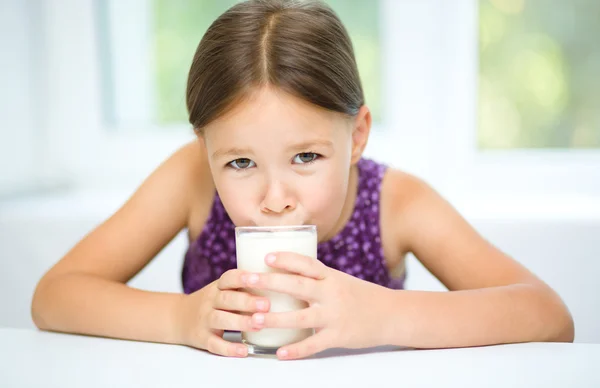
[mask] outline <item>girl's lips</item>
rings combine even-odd
[[[300,214],[304,212],[298,212],[298,208],[294,213],[287,214],[279,216],[265,217],[254,220],[251,221],[252,226],[290,226],[309,225],[313,225],[309,222],[307,222],[306,214]]]

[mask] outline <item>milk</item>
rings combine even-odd
[[[282,251],[293,252],[316,259],[317,253],[317,235],[315,226],[290,226],[286,227],[236,227],[237,268],[254,273],[275,272],[284,272],[270,267],[265,263],[265,258],[268,253]],[[279,347],[300,341],[313,334],[314,329],[289,329],[268,328],[255,332],[242,332],[242,340],[255,348],[256,353],[272,353]],[[299,310],[307,307],[307,303],[296,299],[288,295],[270,291],[256,290],[250,290],[254,295],[264,296],[270,300],[270,312],[283,312]]]

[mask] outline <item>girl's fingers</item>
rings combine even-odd
[[[280,273],[261,273],[247,275],[245,286],[252,289],[257,289],[273,291],[283,293],[305,301],[313,301],[318,297],[320,288],[317,280],[299,275]]]
[[[269,311],[270,304],[268,299],[254,296],[242,291],[224,290],[226,291],[218,291],[215,298],[213,305],[215,309],[230,311],[251,312],[264,312]]]
[[[228,357],[245,357],[249,354],[246,346],[242,344],[228,342],[219,336],[211,334],[207,341],[207,350],[212,353],[215,354]]]
[[[243,277],[247,272],[237,269],[233,269],[227,271],[221,276],[217,282],[217,287],[221,290],[225,290],[238,289],[244,287]]]
[[[243,315],[221,310],[212,310],[208,319],[208,324],[211,329],[235,331],[258,331],[258,328],[253,327],[251,316]]]
[[[252,315],[252,325],[257,328],[298,328],[302,329],[307,328],[318,328],[323,326],[323,323],[317,308],[313,307],[307,308],[295,311],[271,313],[257,313]]]
[[[317,260],[310,257],[290,252],[275,252],[266,256],[265,261],[269,266],[318,280],[321,280],[325,278],[327,267]]]
[[[312,336],[311,336],[304,340],[294,344],[285,346],[277,350],[277,354],[278,358],[284,360],[288,360],[304,358],[308,357],[332,347],[329,343],[327,335],[325,331],[322,331]]]

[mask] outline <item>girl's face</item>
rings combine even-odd
[[[370,125],[370,118],[367,107],[363,107],[356,119],[349,119],[341,115],[321,109],[283,92],[266,87],[257,91],[224,116],[213,122],[205,128],[203,138],[216,188],[227,212],[236,226],[262,226],[316,224],[320,238],[330,235],[338,225],[348,196],[351,166],[358,160],[366,142]]]

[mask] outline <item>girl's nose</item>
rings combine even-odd
[[[269,184],[261,205],[261,210],[265,213],[281,213],[293,210],[296,206],[296,202],[294,196],[290,194],[290,190],[279,181],[271,181]]]

